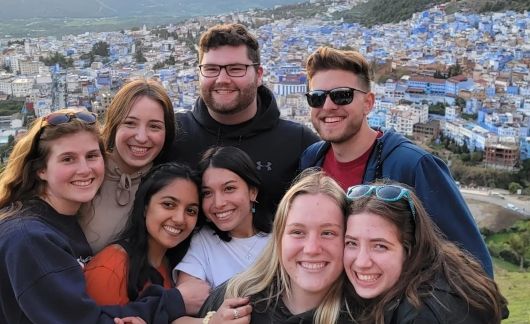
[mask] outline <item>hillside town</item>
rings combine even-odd
[[[394,24],[377,25],[370,28],[334,19],[336,13],[354,6],[356,2],[343,0],[321,4],[322,11],[317,16],[291,19],[276,19],[265,11],[254,10],[209,17],[197,17],[182,23],[154,28],[145,27],[122,31],[24,39],[0,39],[0,102],[15,99],[20,101],[20,114],[0,118],[0,143],[7,143],[9,136],[17,137],[25,132],[25,118],[29,115],[41,116],[62,107],[83,106],[97,113],[104,113],[118,88],[129,79],[141,77],[154,77],[159,79],[167,90],[176,109],[191,109],[197,96],[198,78],[196,44],[198,35],[209,27],[220,22],[240,22],[250,27],[260,40],[262,64],[265,70],[264,81],[275,93],[283,117],[311,126],[308,107],[305,98],[307,80],[303,65],[306,56],[321,45],[357,49],[373,63],[376,79],[374,87],[377,100],[369,119],[371,126],[392,128],[419,141],[431,141],[441,134],[472,151],[483,151],[486,167],[510,171],[518,170],[523,160],[530,159],[530,13],[503,12],[480,14],[461,12],[448,15],[443,5],[416,14],[409,20]],[[439,104],[445,110],[439,115],[429,114],[429,107]],[[53,56],[64,58],[68,64],[49,64]],[[102,56],[95,48],[103,48]]]

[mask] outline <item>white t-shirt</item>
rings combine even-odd
[[[270,234],[262,232],[247,238],[232,238],[231,242],[226,242],[220,239],[211,228],[203,227],[198,233],[193,236],[189,249],[187,253],[179,264],[173,270],[173,278],[176,279],[179,271],[184,272],[190,275],[206,281],[214,288],[223,283],[236,274],[248,268],[257,258],[269,240]]]

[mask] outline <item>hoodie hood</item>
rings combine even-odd
[[[376,139],[376,144],[370,156],[364,176],[363,183],[371,182],[383,178],[383,165],[385,161],[392,153],[396,149],[403,143],[412,143],[411,141],[402,135],[395,132],[393,128],[386,130],[375,128],[376,131],[384,132],[382,137]]]
[[[257,114],[251,119],[241,124],[235,125],[225,125],[218,122],[211,117],[205,103],[201,97],[197,99],[192,112],[193,118],[208,132],[214,135],[218,138],[235,139],[243,139],[248,138],[265,131],[271,129],[277,125],[279,121],[280,113],[275,99],[271,91],[264,86],[259,86],[257,90]]]

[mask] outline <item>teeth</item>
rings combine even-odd
[[[91,184],[92,183],[92,179],[88,179],[90,180],[82,180],[72,181],[72,184],[78,186],[87,186]]]
[[[213,214],[217,217],[217,218],[222,219],[226,218],[233,213],[234,210],[231,210],[227,211]]]
[[[317,270],[321,269],[325,266],[325,262],[317,262],[319,263],[311,262],[300,262],[301,267],[311,270]]]
[[[133,153],[136,154],[144,154],[146,153],[148,149],[144,147],[131,146],[130,148]]]
[[[182,229],[178,229],[172,226],[164,225],[163,228],[167,231],[173,234],[180,234],[182,231]]]
[[[325,119],[324,117],[324,122],[329,123],[339,122],[344,118],[340,117],[326,117]]]
[[[357,277],[360,281],[365,281],[372,282],[377,280],[380,276],[379,274],[374,274],[368,275],[356,273]]]
[[[218,89],[220,90],[215,90],[217,93],[222,94],[226,94],[234,92],[236,90],[230,90]]]

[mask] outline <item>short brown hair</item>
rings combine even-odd
[[[235,23],[223,24],[213,26],[201,35],[199,42],[199,63],[201,63],[204,55],[207,51],[223,46],[236,46],[245,45],[247,48],[247,56],[252,62],[260,64],[260,57],[259,44],[257,38],[249,32],[245,26]]]
[[[353,73],[358,77],[361,84],[368,91],[371,89],[372,71],[370,64],[363,55],[356,51],[339,50],[329,47],[320,47],[308,57],[306,61],[306,67],[309,83],[318,71],[329,70],[345,70]]]

